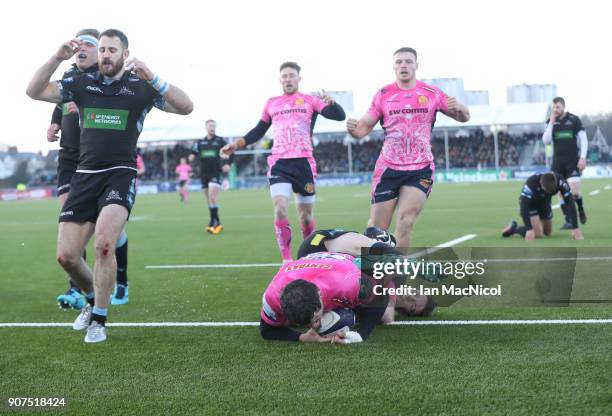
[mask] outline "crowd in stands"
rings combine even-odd
[[[495,168],[494,137],[478,129],[467,133],[449,136],[448,144],[449,168]],[[516,134],[512,135],[501,131],[498,136],[499,160],[500,167],[525,166],[535,165],[542,166],[546,164],[544,148],[540,141],[540,134],[534,133]],[[192,142],[182,142],[166,148],[150,144],[139,150],[145,163],[146,173],[139,179],[143,181],[160,182],[165,180],[176,181],[175,169],[181,157],[187,157],[191,152]],[[336,174],[349,172],[349,146],[344,133],[317,138],[314,153],[319,174]],[[351,141],[352,172],[369,172],[373,171],[383,143],[382,132],[373,132],[369,140]],[[234,161],[238,176],[264,176],[267,171],[267,153],[236,155]],[[47,166],[30,173],[30,186],[54,185],[56,180],[54,168],[48,168],[56,163],[42,163],[57,157],[51,153],[46,157],[38,156],[39,164]],[[432,150],[437,168],[446,168],[446,156],[444,138],[436,134],[432,139]],[[609,152],[603,151],[594,143],[590,143],[588,159],[590,163],[612,161]],[[193,178],[200,177],[199,163],[193,163]],[[167,175],[166,173],[164,159],[167,163]],[[267,148],[272,144],[268,141]]]
[[[491,134],[485,135],[481,130],[477,130],[468,137],[455,137],[449,139],[449,156],[451,168],[495,168],[494,140]],[[335,140],[320,141],[314,148],[314,156],[317,162],[318,174],[349,173],[348,145],[344,141],[342,136]],[[498,138],[500,156],[499,163],[501,167],[518,166],[521,153],[528,145],[533,145],[539,138],[539,134],[510,135],[500,131]],[[373,171],[383,143],[377,136],[367,141],[355,141],[351,145],[353,163],[352,172],[369,172]],[[267,171],[267,154],[236,155],[235,162],[239,176],[265,175]],[[143,179],[148,180],[164,180],[163,148],[155,149],[145,149],[141,152],[147,169]],[[191,143],[176,144],[167,150],[169,179],[173,180],[175,167],[181,157],[189,154]],[[438,168],[446,166],[444,140],[440,137],[435,137],[432,141],[432,151]],[[534,160],[544,165],[544,156],[542,152],[541,159]],[[195,170],[199,169],[199,164],[194,162],[193,166]],[[200,175],[196,170],[193,177]]]

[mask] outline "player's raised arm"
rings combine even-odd
[[[62,96],[60,88],[56,82],[50,82],[51,77],[60,65],[62,61],[70,59],[80,47],[82,41],[75,38],[62,44],[53,56],[41,67],[36,71],[26,90],[26,94],[32,99],[56,103],[61,102]]]
[[[442,112],[446,115],[460,122],[467,122],[470,118],[470,114],[469,110],[467,106],[459,102],[456,98],[451,96],[446,96],[446,108]]]
[[[372,131],[378,120],[376,120],[368,113],[367,113],[358,120],[353,118],[347,119],[347,130],[350,135],[354,138],[359,139],[364,137]]]
[[[322,89],[320,94],[320,98],[325,102],[326,106],[322,109],[320,114],[325,118],[337,121],[342,121],[346,119],[346,115],[342,107],[330,96]]]
[[[163,111],[183,115],[187,115],[191,113],[194,107],[193,103],[187,94],[179,88],[163,80],[148,68],[145,63],[135,58],[132,58],[126,62],[126,69],[135,73],[140,79],[145,80],[150,83],[152,87],[162,95],[165,103]]]
[[[243,137],[239,138],[233,142],[227,144],[220,149],[220,156],[224,159],[228,159],[235,151],[254,143],[263,138],[266,133],[271,125],[271,121],[260,120],[256,126],[252,129]]]

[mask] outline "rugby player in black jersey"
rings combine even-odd
[[[57,181],[58,181],[57,191],[60,207],[64,205],[70,189],[70,181],[77,167],[79,155],[79,146],[80,132],[78,110],[73,101],[62,105],[58,104],[54,108],[50,125],[47,131],[47,139],[50,143],[59,140],[60,149],[58,155]],[[75,63],[63,74],[63,78],[73,77],[86,72],[94,72],[98,70],[97,62],[98,58],[98,45],[99,31],[95,29],[82,29],[75,36],[82,41],[79,49],[75,55]],[[67,291],[57,297],[58,306],[63,309],[75,308],[79,310],[86,306],[86,301],[77,284],[69,276],[69,287]],[[57,137],[61,129],[61,138]]]
[[[62,61],[69,59],[77,52],[83,42],[77,38],[65,42],[34,75],[26,90],[27,95],[33,99],[55,103],[74,102],[78,107],[81,126],[79,165],[70,183],[70,192],[60,214],[57,253],[57,260],[85,293],[88,303],[74,323],[73,329],[87,329],[85,343],[106,341],[106,317],[117,266],[114,254],[116,242],[127,220],[135,198],[136,160],[136,144],[148,112],[155,106],[164,111],[185,115],[192,112],[193,104],[185,92],[156,76],[143,62],[135,58],[129,59],[128,40],[124,33],[115,29],[108,29],[100,35],[98,54],[99,73],[88,73],[58,81],[49,80]],[[93,274],[81,256],[88,241],[95,234],[95,264]]]
[[[57,194],[61,207],[66,202],[70,188],[70,181],[76,170],[78,164],[80,132],[78,108],[73,101],[62,105],[56,105],[52,114],[52,120],[47,132],[47,140],[53,142],[59,140],[60,148],[58,158],[58,181]],[[75,63],[63,74],[62,78],[71,78],[87,72],[92,73],[97,71],[98,45],[99,31],[95,29],[82,29],[75,35],[83,42],[75,56]],[[115,252],[117,264],[117,284],[111,303],[117,305],[128,303],[129,299],[127,289],[128,238],[126,233],[123,229],[117,242]],[[80,310],[86,306],[86,301],[84,296],[76,283],[69,277],[69,289],[57,297],[58,306],[63,309],[75,309]],[[61,131],[61,139],[56,135]],[[85,251],[83,255],[86,258]]]
[[[222,178],[223,174],[229,172],[231,159],[222,159],[220,155],[220,149],[224,147],[227,143],[225,139],[216,135],[216,122],[213,120],[206,120],[207,136],[195,142],[192,148],[192,153],[189,157],[190,163],[198,156],[200,163],[200,167],[202,187],[208,204],[210,215],[210,220],[206,230],[212,234],[219,234],[223,228],[220,221],[218,212],[219,208],[217,199],[219,190],[222,186]]]
[[[586,161],[588,146],[588,139],[580,118],[565,110],[565,100],[561,97],[554,97],[552,104],[550,120],[542,137],[544,144],[553,143],[554,152],[551,170],[566,180],[569,184],[573,198],[578,208],[578,213],[581,224],[586,224],[587,218],[583,205],[580,177],[586,166]],[[568,205],[561,201],[561,205],[566,221],[561,229],[573,229],[569,216]]]
[[[518,226],[517,222],[513,220],[502,232],[502,237],[509,237],[515,234],[521,235],[526,240],[532,240],[546,236],[550,236],[552,232],[552,214],[551,197],[560,192],[567,207],[571,228],[571,235],[574,240],[584,240],[582,232],[579,228],[575,205],[569,184],[560,176],[553,172],[546,172],[532,175],[527,180],[522,189],[519,200],[520,204],[520,214],[524,222],[524,226]]]

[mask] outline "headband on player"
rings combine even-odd
[[[93,36],[89,35],[80,35],[82,36],[78,36],[78,39],[82,40],[82,41],[90,43],[95,46],[98,47],[99,44],[97,39]]]

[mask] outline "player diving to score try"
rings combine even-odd
[[[359,323],[358,342],[367,340],[377,324],[391,322],[395,308],[403,311],[406,315],[427,316],[431,314],[435,306],[433,299],[423,295],[398,297],[390,304],[390,296],[377,294],[374,285],[390,286],[402,284],[393,277],[380,281],[375,280],[368,268],[362,266],[362,249],[366,248],[366,256],[389,256],[396,259],[404,256],[388,244],[355,232],[340,230],[316,230],[302,244],[298,253],[299,259],[284,264],[269,285],[264,294],[261,312],[260,331],[263,339],[323,343],[347,343],[344,332],[329,337],[318,334],[324,313],[338,308],[353,309]],[[380,229],[369,229],[365,232],[373,237],[379,233],[389,235]],[[307,332],[301,333],[290,327],[307,327]]]

